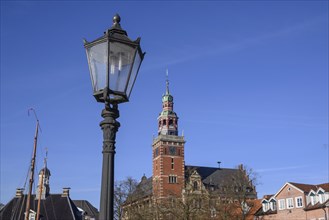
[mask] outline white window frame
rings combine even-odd
[[[177,183],[177,176],[173,175],[169,175],[169,182],[170,184],[174,184]]]
[[[262,208],[264,212],[267,212],[269,209],[269,203],[267,202],[263,202],[262,204]]]
[[[274,211],[277,209],[277,205],[275,200],[270,200],[270,208],[273,212]]]
[[[293,209],[294,207],[294,203],[293,198],[288,198],[286,199],[287,209]]]
[[[319,191],[318,194],[319,201],[321,204],[325,202],[325,196],[323,191]]]
[[[283,210],[286,209],[285,204],[285,199],[279,199],[278,202],[278,208],[279,210]]]
[[[310,198],[311,202],[311,205],[315,205],[317,203],[317,199],[315,194],[311,194]]]
[[[304,197],[300,196],[295,198],[296,208],[302,208],[303,206],[303,198]],[[300,200],[301,206],[298,201]]]

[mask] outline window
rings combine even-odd
[[[299,208],[303,207],[303,201],[302,197],[296,197],[296,207]]]
[[[210,211],[211,217],[211,218],[215,218],[216,216],[216,210],[213,206]]]
[[[155,149],[155,153],[154,157],[157,157],[159,154],[159,149],[157,148]]]
[[[290,198],[285,199],[287,200],[287,208],[290,209],[294,208],[293,200],[294,199]]]
[[[269,210],[269,203],[265,201],[262,203],[262,205],[263,211],[266,212]]]
[[[270,206],[271,210],[275,211],[277,208],[276,206],[276,202],[273,198],[270,202]]]
[[[177,183],[177,177],[175,176],[169,176],[169,183]]]
[[[317,203],[316,195],[312,193],[311,193],[310,197],[311,201],[312,206],[313,205]]]
[[[194,181],[193,186],[193,190],[198,190],[198,185],[197,181]]]
[[[174,158],[171,158],[171,168],[173,171],[174,167]]]
[[[279,210],[284,210],[285,208],[285,200],[284,199],[280,199],[279,201],[278,199],[279,206]]]
[[[35,216],[36,217],[34,213],[30,213],[29,216],[29,220],[35,220]]]
[[[321,204],[325,202],[324,193],[321,191],[318,192],[319,200],[319,201]]]

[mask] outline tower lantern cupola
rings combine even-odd
[[[37,194],[36,198],[37,200],[40,196],[41,199],[45,199],[49,194],[50,192],[49,179],[51,175],[50,170],[46,167],[44,167],[44,168],[40,170],[39,175],[39,179],[37,189]]]
[[[166,84],[166,93],[163,95],[162,100],[162,111],[159,115],[158,120],[158,135],[173,135],[177,136],[178,134],[178,118],[176,114],[173,110],[173,96],[170,94],[169,89],[169,82],[167,77]]]

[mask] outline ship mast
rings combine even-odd
[[[40,213],[40,209],[41,199],[43,188],[44,182],[44,178],[47,167],[47,156],[48,152],[46,148],[46,157],[44,159],[44,166],[43,171],[41,175],[41,181],[39,189],[39,193],[38,202],[37,211],[36,220],[39,220]]]
[[[27,200],[25,216],[25,220],[28,220],[29,218],[30,202],[31,198],[32,190],[34,179],[34,173],[35,167],[36,153],[38,136],[39,128],[40,127],[38,118],[37,117],[34,109],[32,108],[31,107],[28,111],[28,113],[32,110],[34,114],[37,122],[36,127],[35,135],[34,139],[33,156],[32,154],[31,166],[29,184],[29,188]]]

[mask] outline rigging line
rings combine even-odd
[[[46,216],[46,220],[49,220],[47,209],[45,200],[43,201],[44,207],[43,205],[45,216]]]
[[[29,177],[30,171],[30,166],[28,166],[27,176],[26,177],[23,187],[23,188],[25,192],[27,182]]]
[[[50,197],[51,205],[51,209],[53,212],[53,213],[55,220],[57,220],[57,218],[55,210],[55,206],[54,206],[52,197]]]
[[[10,217],[11,216],[10,220],[14,220],[15,215],[19,214],[17,212],[21,206],[20,205],[21,200],[20,202],[20,198],[17,198],[17,200],[14,204],[12,211],[11,209],[11,213]]]
[[[26,188],[27,182],[30,176],[31,166],[32,161],[31,160],[33,159],[30,159],[30,163],[27,167],[28,171],[27,170],[27,174],[24,184],[23,188],[25,192],[25,190],[29,190]],[[34,157],[33,156],[33,149],[32,149],[30,158]]]
[[[26,196],[23,192],[22,202],[21,203],[20,210],[18,214],[18,218],[16,219],[21,219],[21,215],[23,211],[25,200]]]

